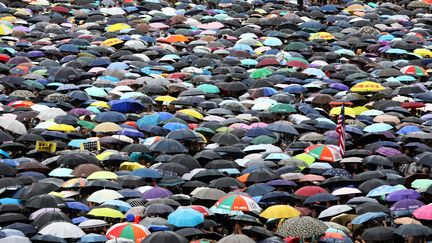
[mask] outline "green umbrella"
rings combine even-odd
[[[299,42],[293,41],[295,42],[290,42],[289,44],[285,46],[285,50],[288,51],[298,51],[306,49],[308,49],[308,47],[305,43],[301,42]]]
[[[215,94],[220,92],[219,88],[217,86],[210,84],[203,84],[196,87],[196,88],[206,93]]]
[[[418,189],[426,189],[430,186],[432,185],[432,180],[430,179],[418,179],[414,180],[411,184],[411,187]]]
[[[44,85],[36,81],[30,80],[26,80],[22,83],[26,86],[30,88],[35,88],[40,90],[44,90],[45,89]]]
[[[266,68],[259,68],[261,69],[257,69],[250,74],[250,77],[256,79],[258,79],[269,76],[270,75],[273,73],[272,71]]]
[[[295,107],[289,104],[277,104],[273,106],[269,109],[270,112],[275,113],[292,113],[296,112],[296,111]]]
[[[94,87],[90,87],[85,89],[85,92],[91,96],[96,97],[103,97],[107,96],[107,95],[106,91],[102,88]]]
[[[202,134],[206,136],[211,136],[215,135],[215,133],[212,129],[205,127],[200,127],[196,129],[195,130],[195,131]]]
[[[270,136],[266,135],[260,135],[251,140],[251,144],[257,145],[262,144],[273,144],[277,142],[278,141],[274,138]]]
[[[90,130],[93,130],[96,125],[95,123],[87,121],[79,121],[77,124],[81,126]]]

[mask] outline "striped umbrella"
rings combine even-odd
[[[228,195],[219,199],[215,204],[215,208],[217,208],[229,211],[247,211],[245,212],[252,211],[257,212],[261,211],[261,209],[258,205],[251,197],[242,195]]]
[[[419,66],[413,65],[408,65],[400,70],[403,74],[417,76],[426,76],[428,75],[425,69]]]
[[[319,160],[333,162],[338,161],[342,159],[342,157],[337,147],[332,145],[316,144],[317,145],[312,145],[306,148],[305,152]]]
[[[13,31],[13,29],[7,25],[5,24],[0,24],[0,35],[8,35],[12,33]]]
[[[147,228],[142,225],[138,224],[130,223],[119,223],[114,225],[107,231],[106,236],[107,238],[112,239],[123,238],[132,240],[137,243],[139,243],[146,237],[151,234]]]

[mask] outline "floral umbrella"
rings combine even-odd
[[[303,217],[293,218],[288,219],[276,230],[276,234],[285,237],[295,237],[306,238],[317,237],[325,233],[328,228],[328,226],[321,221],[308,216]]]

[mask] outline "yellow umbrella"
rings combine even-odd
[[[377,92],[385,89],[384,88],[381,84],[375,82],[369,81],[363,81],[365,82],[360,82],[354,85],[350,90],[350,91],[355,92]]]
[[[9,15],[10,16],[5,16],[1,18],[0,17],[0,21],[6,21],[12,23],[14,23],[16,21],[16,17]]]
[[[100,124],[99,124],[94,127],[93,131],[96,132],[106,133],[111,132],[117,132],[121,130],[122,128],[118,125],[114,123],[110,122],[105,122]]]
[[[93,102],[89,105],[91,106],[105,108],[109,109],[111,108],[109,104],[107,102],[101,101],[97,101]]]
[[[112,46],[123,43],[123,41],[121,39],[117,38],[110,38],[106,40],[101,43],[101,46]]]
[[[86,179],[89,180],[114,180],[118,178],[118,177],[115,173],[108,171],[96,171],[89,175]]]
[[[179,110],[178,112],[195,118],[198,119],[202,120],[203,119],[203,115],[200,113],[192,109],[182,109],[184,110]]]
[[[0,35],[8,35],[12,33],[13,31],[13,29],[7,25],[5,24],[0,24]]]
[[[354,109],[349,107],[344,107],[344,114],[347,115],[352,116],[350,117],[355,117],[356,115],[356,113]],[[335,107],[330,110],[330,115],[338,115],[340,114],[342,109],[341,108],[343,107],[339,106],[341,107]]]
[[[300,211],[293,207],[288,205],[275,205],[269,207],[262,212],[261,212],[260,216],[267,219],[272,219],[291,218],[300,216]]]
[[[432,51],[428,49],[420,48],[419,49],[415,49],[413,53],[421,56],[424,57],[429,56],[427,57],[432,57]]]
[[[93,208],[88,214],[96,217],[117,218],[124,218],[124,217],[123,213],[117,210],[109,208]]]
[[[104,151],[104,152],[96,156],[97,159],[101,161],[103,160],[109,156],[115,153],[108,151]]]
[[[120,170],[126,170],[131,171],[139,169],[144,168],[144,166],[136,162],[124,162],[120,164],[119,169]]]
[[[173,101],[177,100],[177,98],[167,95],[165,96],[159,96],[155,98],[155,101],[157,101],[169,103]]]
[[[358,107],[353,107],[354,110],[356,115],[359,115],[363,112],[369,110],[367,107],[363,106],[356,106]]]
[[[302,154],[299,154],[293,157],[296,158],[305,162],[309,165],[311,165],[315,160],[315,158],[314,157],[310,155],[305,153],[300,153]]]
[[[309,38],[309,40],[319,39],[330,40],[335,39],[335,36],[327,32],[319,32],[317,33],[311,34]]]
[[[53,125],[49,127],[48,126],[48,130],[54,131],[67,132],[72,132],[77,130],[73,127],[74,126],[63,124],[57,124]]]
[[[115,32],[120,31],[126,29],[130,29],[131,27],[130,25],[123,23],[118,23],[111,25],[106,28],[106,31],[111,32]]]
[[[344,10],[349,12],[364,11],[365,8],[366,7],[360,4],[353,4],[351,5],[344,9]]]

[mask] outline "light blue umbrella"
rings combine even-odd
[[[162,120],[158,113],[154,113],[156,114],[146,115],[139,119],[136,123],[139,128],[141,127],[150,126],[155,126],[159,124]]]
[[[265,160],[280,160],[289,159],[290,157],[289,155],[282,153],[272,153],[265,157]]]
[[[392,129],[394,128],[390,125],[385,123],[376,123],[371,125],[370,125],[364,128],[363,131],[366,132],[370,133],[377,132],[382,132],[387,131]]]
[[[95,114],[97,114],[101,112],[97,107],[91,106],[86,107],[87,110],[89,110]]]
[[[11,158],[10,157],[9,153],[1,149],[0,150],[0,155],[1,155],[7,158]]]
[[[10,204],[21,205],[21,200],[13,198],[1,198],[0,200],[0,204],[4,205],[5,204]]]
[[[109,70],[125,70],[129,68],[129,67],[126,63],[122,62],[114,62],[110,64],[109,64],[107,68]]]
[[[382,185],[368,192],[367,197],[375,197],[385,195],[398,190],[402,190],[398,188],[393,186],[387,185]]]
[[[176,226],[177,227],[194,227],[203,222],[204,222],[204,218],[203,214],[195,210],[191,209],[180,209],[173,212],[168,215],[168,223]]]
[[[245,66],[255,66],[259,63],[255,60],[253,59],[243,59],[242,61],[241,59],[241,64]]]
[[[387,50],[386,49],[385,53],[394,54],[405,54],[409,53],[405,50],[397,48],[391,48]]]
[[[253,53],[254,51],[251,46],[243,44],[238,44],[234,46],[233,49],[239,51],[248,51],[249,53]]]
[[[90,233],[91,234],[87,234],[81,237],[79,241],[76,243],[85,243],[100,242],[104,242],[108,241],[108,238],[106,236],[98,234]]]
[[[145,96],[146,95],[140,92],[126,92],[128,93],[124,93],[120,98],[121,99],[132,99]]]
[[[57,168],[53,170],[52,170],[48,175],[52,177],[75,177],[72,174],[73,170],[68,168]]]
[[[96,97],[103,97],[107,96],[107,92],[102,88],[94,87],[88,87],[90,88],[86,88],[84,91],[91,96]]]
[[[75,140],[71,140],[68,144],[69,147],[80,148],[80,145],[83,143],[85,143],[89,141],[85,139],[73,139]]]
[[[186,129],[189,127],[186,125],[181,123],[175,122],[170,122],[168,123],[164,125],[163,124],[163,128],[164,128],[170,131],[174,131],[182,129]]]
[[[105,202],[101,205],[109,205],[116,206],[118,209],[119,210],[123,212],[127,212],[131,207],[129,204],[123,201],[117,200],[109,200]]]
[[[382,212],[369,212],[360,215],[354,218],[351,222],[353,224],[363,224],[363,223],[373,219],[380,218],[384,218],[389,216],[386,213]]]
[[[403,75],[401,76],[395,78],[395,79],[401,82],[411,82],[416,81],[416,78],[412,76],[407,75]]]
[[[396,36],[394,36],[390,34],[388,34],[380,36],[378,40],[379,42],[386,41],[390,41],[396,38],[394,37]]]
[[[0,159],[0,163],[8,164],[9,165],[15,167],[19,165],[20,163],[19,161],[11,159],[2,159],[1,161]]]
[[[283,44],[281,40],[275,37],[269,37],[264,40],[263,44],[267,46],[281,46]]]
[[[114,82],[118,82],[121,80],[116,77],[112,76],[100,76],[97,80],[97,81],[100,80],[105,80],[110,81],[116,83]]]

